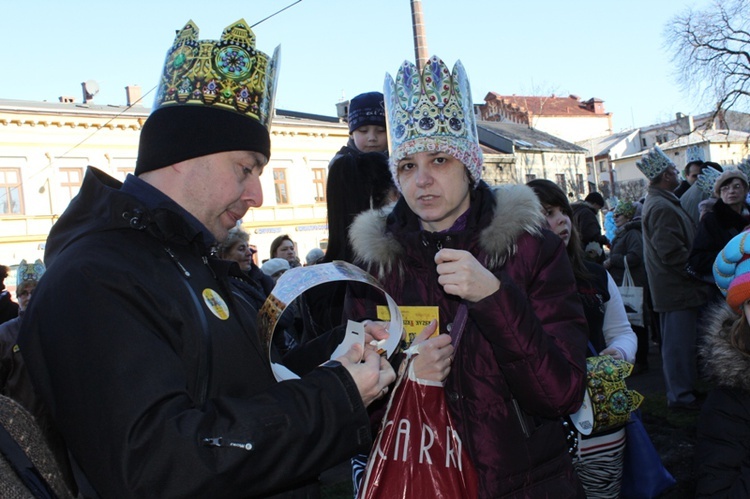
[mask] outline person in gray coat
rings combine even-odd
[[[679,184],[679,171],[666,154],[658,147],[654,147],[636,165],[650,181],[648,192],[644,205],[642,225],[644,254],[649,285],[655,311],[659,313],[662,339],[661,351],[668,404],[670,408],[695,410],[699,407],[692,388],[697,376],[697,324],[701,307],[706,304],[709,294],[709,286],[689,275],[685,270],[694,237],[694,225],[692,219],[680,205],[680,201],[673,192]]]

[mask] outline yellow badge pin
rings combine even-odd
[[[211,312],[217,317],[222,320],[227,320],[229,317],[229,310],[227,304],[217,292],[209,288],[203,289],[202,296],[205,303]]]

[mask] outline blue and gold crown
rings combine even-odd
[[[636,166],[648,179],[652,180],[670,167],[675,167],[674,163],[671,160],[658,146],[654,146],[641,160],[636,162]]]
[[[154,110],[180,104],[209,106],[228,110],[253,118],[269,129],[272,115],[277,81],[280,48],[276,48],[271,58],[255,49],[256,37],[246,22],[242,19],[224,29],[220,40],[198,40],[198,29],[191,19],[177,34],[173,44],[168,52],[155,99]]]
[[[404,156],[420,152],[445,152],[457,158],[466,166],[476,184],[481,178],[482,155],[477,136],[476,122],[468,78],[460,61],[455,63],[452,74],[440,58],[432,56],[427,62],[421,74],[415,65],[408,61],[404,62],[398,70],[395,81],[386,73],[384,90],[391,168],[398,186],[395,167]]]
[[[717,180],[721,174],[719,171],[711,167],[705,167],[699,175],[697,176],[696,183],[703,194],[707,197],[713,196],[714,187]]]
[[[37,259],[33,264],[29,264],[24,258],[18,266],[16,273],[16,285],[19,286],[26,281],[38,281],[44,273],[46,269],[44,264],[41,259]]]

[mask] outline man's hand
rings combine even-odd
[[[364,349],[364,362],[359,362],[363,357],[363,351],[360,345],[356,344],[343,356],[336,359],[347,369],[357,385],[359,392],[365,406],[369,406],[373,401],[384,396],[387,392],[389,385],[395,380],[396,375],[386,358],[379,355],[372,349]]]
[[[500,288],[501,282],[468,251],[451,249],[442,249],[434,256],[439,276],[438,281],[446,293],[458,296],[470,302],[477,302],[496,292]]]
[[[387,339],[390,335],[387,329],[388,323],[384,322],[367,320],[363,322],[365,334],[365,349],[369,348],[377,351],[378,347],[372,344],[373,341],[377,342],[378,341]]]
[[[437,321],[433,320],[412,342],[412,346],[418,345],[418,354],[414,359],[412,366],[413,366],[415,376],[420,379],[441,382],[445,380],[450,372],[454,352],[454,348],[451,343],[451,339],[450,335],[444,334],[431,338],[430,337],[435,331],[437,327]]]

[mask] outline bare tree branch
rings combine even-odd
[[[715,0],[713,4],[704,10],[695,10],[690,8],[673,18],[666,26],[665,33],[667,44],[675,55],[673,62],[683,87],[714,108],[714,119],[719,117],[727,110],[746,111],[750,110],[750,0]]]

